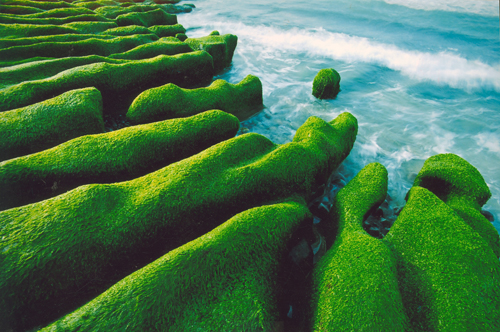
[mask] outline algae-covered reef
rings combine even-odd
[[[498,234],[480,211],[491,195],[482,175],[468,162],[453,154],[433,156],[426,161],[407,197],[407,204],[384,239],[374,238],[363,229],[363,223],[387,197],[388,173],[382,164],[370,163],[338,193],[319,219],[312,212],[321,187],[352,150],[358,130],[357,119],[348,112],[327,121],[312,116],[299,127],[292,141],[279,146],[260,134],[250,133],[236,136],[242,120],[263,108],[262,81],[251,74],[235,85],[212,77],[231,64],[238,37],[214,31],[207,37],[192,38],[172,13],[191,11],[194,6],[174,0],[136,1],[52,1],[4,0],[0,8],[0,331],[270,331],[500,331],[500,243]],[[312,84],[318,98],[334,98],[339,90],[340,75],[329,68]],[[297,260],[297,248],[305,248],[307,253]]]

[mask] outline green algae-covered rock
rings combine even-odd
[[[329,99],[333,98],[337,95],[340,90],[340,86],[339,84],[341,79],[339,73],[335,69],[329,68],[320,70],[314,79],[313,84],[312,93],[316,98],[323,99]]]
[[[171,252],[122,280],[95,299],[79,309],[47,327],[41,331],[93,331],[97,330],[112,331],[273,331],[278,318],[277,307],[277,288],[279,263],[293,232],[303,220],[308,218],[309,212],[303,199],[258,207],[242,212],[209,233]]]
[[[173,37],[162,37],[158,41],[138,46],[128,51],[121,53],[113,54],[109,56],[109,58],[118,59],[122,59],[137,60],[151,58],[161,55],[173,55],[192,52],[192,50],[187,44],[182,42],[178,39]]]
[[[465,222],[448,206],[436,196],[425,188],[415,186],[409,191],[407,203],[384,240],[391,248],[397,257],[399,286],[412,331],[498,331],[500,327],[500,263],[491,248],[481,235]]]
[[[258,77],[249,75],[239,83],[234,85],[222,80],[216,80],[209,87],[194,89],[183,89],[173,84],[169,84],[156,88],[144,91],[133,101],[126,115],[128,120],[134,123],[145,123],[172,118],[190,116],[211,109],[219,109],[232,114],[243,120],[249,116],[249,112],[262,104],[262,85]]]
[[[67,34],[61,34],[49,36],[44,36],[21,38],[4,38],[0,39],[0,48],[3,49],[15,46],[23,46],[36,44],[50,42],[70,42],[79,41],[92,38],[101,39],[112,39],[116,37],[112,35],[103,35],[83,34],[79,34],[69,33]],[[150,33],[147,29],[148,35]]]
[[[401,297],[399,293],[395,258],[384,243],[365,232],[362,225],[365,217],[385,199],[387,192],[387,170],[380,164],[374,163],[368,165],[339,192],[335,199],[331,214],[334,224],[338,225],[338,234],[333,245],[315,267],[313,273],[313,287],[311,307],[311,319],[312,331],[405,331],[406,320]]]
[[[0,14],[0,23],[5,24],[22,24],[45,25],[61,25],[73,22],[86,21],[109,22],[114,22],[99,15],[91,14],[78,15],[74,16],[49,18],[24,18],[24,16],[12,15],[4,14]]]
[[[96,15],[93,11],[86,8],[80,7],[73,7],[69,8],[58,8],[30,14],[22,15],[22,19],[41,18],[60,18],[73,16],[90,14],[91,15]]]
[[[44,150],[81,135],[100,133],[104,132],[104,127],[102,113],[102,100],[100,92],[93,87],[70,91],[51,99],[22,108],[0,113],[0,161]]]
[[[24,6],[3,5],[0,5],[0,13],[9,14],[13,14],[22,15],[38,13],[43,12],[43,10],[36,8]]]
[[[153,34],[139,34],[137,35],[116,37],[111,39],[92,38],[78,41],[58,42],[44,42],[30,45],[16,46],[0,49],[0,61],[19,61],[27,58],[40,57],[45,57],[52,58],[74,56],[96,55],[107,56],[117,53],[121,53],[132,49],[138,46],[158,40],[157,36]]]
[[[159,37],[168,37],[172,36],[172,37],[179,33],[184,33],[187,31],[186,30],[183,26],[179,24],[174,24],[176,25],[157,25],[149,27],[148,30],[155,34]]]
[[[157,25],[174,25],[178,23],[176,15],[167,14],[166,12],[161,9],[157,9],[152,11],[142,12],[133,12],[125,14],[120,15],[116,17],[116,22],[119,26],[134,25],[138,25],[142,26],[149,27]]]
[[[245,134],[218,144],[196,155],[134,180],[112,184],[97,184],[85,185],[48,200],[0,212],[0,295],[0,321],[16,329],[41,324],[56,318],[66,311],[89,300],[120,279],[169,251],[211,230],[239,212],[296,195],[308,199],[313,187],[325,181],[350,152],[357,132],[357,120],[348,113],[343,113],[329,123],[312,116],[297,132],[292,142],[279,147],[259,134]]]
[[[473,229],[487,241],[497,256],[500,257],[500,238],[498,233],[494,227],[481,213],[481,208],[487,201],[491,197],[491,193],[484,179],[478,170],[464,159],[454,154],[441,154],[429,158],[425,162],[421,170],[414,181],[414,186],[424,187],[432,192],[442,200],[450,207]]]
[[[98,63],[81,66],[69,69],[51,77],[22,83],[0,90],[0,112],[29,105],[46,99],[54,95],[73,89],[94,86],[101,92],[103,99],[104,112],[109,113],[125,111],[136,96],[144,90],[170,82],[187,85],[211,79],[213,72],[212,58],[206,51],[194,52],[171,56],[162,55],[149,59],[134,61],[129,61],[120,64]]]
[[[101,33],[106,30],[118,27],[117,23],[111,22],[75,22],[62,25],[47,25],[25,24],[0,24],[0,36],[10,36],[10,38],[22,38],[38,36],[46,36],[60,34],[75,33],[88,34]]]
[[[191,46],[193,50],[204,50],[208,52],[214,59],[214,67],[216,71],[219,71],[226,67],[230,65],[233,57],[234,51],[237,45],[237,36],[229,34],[224,35],[210,35],[205,37],[197,38],[189,38],[184,41]]]
[[[40,9],[44,10],[48,10],[69,7],[72,5],[68,3],[63,1],[42,1],[20,0],[2,0],[2,4],[6,5],[21,6],[31,7]]]
[[[212,145],[235,136],[239,128],[239,121],[232,115],[219,111],[208,111],[192,117],[165,121],[146,125],[135,126],[104,134],[81,136],[50,149],[23,157],[13,159],[0,163],[0,210],[23,205],[52,197],[84,184],[97,183],[109,183],[133,179],[200,152]]]
[[[104,35],[125,36],[129,35],[142,34],[148,34],[152,33],[149,29],[143,26],[133,25],[128,25],[130,26],[126,26],[109,29],[103,32]]]

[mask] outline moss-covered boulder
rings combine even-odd
[[[153,11],[141,12],[133,12],[125,14],[120,15],[116,17],[116,22],[119,26],[134,25],[138,25],[146,27],[149,27],[157,25],[174,25],[178,23],[175,15],[168,14],[161,9],[151,10]]]
[[[263,103],[262,94],[262,85],[258,77],[249,75],[238,84],[230,84],[223,80],[216,80],[209,87],[193,89],[184,89],[179,87],[174,84],[169,84],[156,88],[147,90],[140,94],[132,103],[126,115],[128,120],[134,123],[145,123],[178,117],[190,116],[211,109],[219,109],[237,116],[241,121],[249,117]]]
[[[208,52],[214,59],[214,67],[216,71],[219,71],[231,64],[232,59],[235,49],[237,45],[237,36],[229,34],[224,35],[210,35],[205,37],[197,38],[189,38],[184,41],[191,46],[193,50],[204,50]]]
[[[94,87],[68,91],[58,96],[36,104],[5,112],[0,112],[0,161],[37,152],[49,148],[76,137],[83,135],[100,133],[104,132],[102,109],[102,98],[100,92]]]
[[[126,128],[116,131],[102,134],[82,136],[47,150],[26,156],[13,159],[0,163],[0,210],[23,205],[52,197],[84,184],[97,183],[111,183],[133,179],[200,152],[210,146],[235,136],[239,128],[239,121],[233,116],[224,112],[215,110],[202,113],[192,117],[171,120]]]
[[[170,25],[166,26],[162,25],[157,25],[149,27],[148,30],[155,34],[159,37],[173,37],[179,33],[184,33],[187,31],[186,30],[183,26],[179,24],[174,24],[176,25]]]
[[[331,212],[333,225],[338,225],[337,235],[334,244],[314,268],[311,307],[311,331],[404,331],[407,323],[399,290],[395,258],[383,242],[369,235],[363,228],[363,221],[387,196],[387,171],[381,164],[373,163],[362,169],[336,196]]]
[[[81,186],[60,196],[37,203],[0,212],[0,322],[15,329],[36,325],[55,319],[65,311],[82,304],[103,291],[113,283],[169,251],[211,230],[239,212],[296,195],[308,199],[314,186],[325,181],[333,170],[343,161],[352,148],[357,130],[357,120],[348,113],[343,113],[329,123],[312,116],[297,132],[292,142],[279,147],[259,134],[245,134],[218,144],[196,155],[134,180],[112,184],[94,184]]]
[[[456,212],[426,188],[415,186],[409,192],[407,203],[384,240],[397,256],[399,285],[411,331],[497,331],[500,326],[500,263],[492,249],[482,236],[455,213]]]
[[[102,93],[104,109],[105,113],[125,112],[129,105],[140,92],[170,82],[182,85],[188,85],[211,79],[213,72],[213,65],[212,58],[206,51],[194,52],[171,56],[161,55],[150,59],[131,61],[119,64],[103,63],[97,63],[71,68],[54,76],[38,80],[25,82],[0,90],[0,112],[21,107],[42,101],[54,95],[73,89],[94,86]]]
[[[323,99],[330,99],[336,97],[340,90],[340,81],[341,79],[339,73],[335,69],[329,68],[320,70],[314,79],[313,84],[312,93],[316,98]]]
[[[487,241],[497,256],[500,257],[500,238],[498,233],[494,227],[481,213],[481,208],[491,196],[491,192],[479,171],[464,159],[454,154],[440,154],[427,159],[415,180],[414,185],[426,188],[432,192],[442,200],[449,206],[471,227]]]
[[[278,269],[288,241],[301,222],[308,218],[309,212],[303,199],[258,207],[242,212],[207,234],[171,252],[120,281],[94,300],[41,331],[91,331],[95,330],[118,331],[122,330],[139,331],[157,330],[162,331],[273,331],[278,319],[277,305],[278,289]]]

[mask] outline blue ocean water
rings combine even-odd
[[[495,227],[500,231],[500,93],[500,58],[499,1],[441,0],[308,0],[247,1],[195,0],[196,9],[190,13],[177,16],[179,21],[186,29],[189,37],[205,36],[213,30],[237,35],[239,39],[232,65],[218,77],[235,84],[249,74],[257,75],[263,83],[265,109],[241,124],[247,130],[265,135],[278,144],[291,141],[296,130],[308,117],[314,115],[329,121],[346,110],[357,117],[359,125],[358,138],[352,151],[339,170],[348,180],[369,162],[381,162],[388,170],[390,203],[396,210],[404,205],[404,197],[427,157],[440,153],[454,153],[466,159],[478,169],[484,177],[493,195],[484,208],[495,215]],[[311,95],[313,77],[321,68],[335,68],[341,75],[341,91],[335,100],[320,101]]]

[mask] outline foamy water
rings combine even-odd
[[[328,0],[300,1],[246,1],[198,0],[193,2],[197,8],[191,13],[177,17],[188,30],[187,35],[193,37],[204,36],[213,30],[237,35],[239,39],[232,66],[218,77],[236,83],[249,74],[257,75],[263,83],[265,110],[241,124],[250,131],[260,133],[279,143],[290,142],[297,129],[312,114],[329,121],[346,110],[358,118],[359,130],[356,145],[340,170],[348,180],[369,162],[379,161],[389,170],[389,191],[394,209],[403,206],[405,195],[426,158],[439,153],[455,153],[472,163],[483,175],[493,195],[484,208],[496,215],[495,227],[500,230],[500,77],[500,55],[498,1],[465,1],[461,0],[419,1],[390,0],[380,1],[332,1]],[[321,101],[311,96],[312,80],[320,68],[336,68],[341,76],[341,91],[335,100]]]

